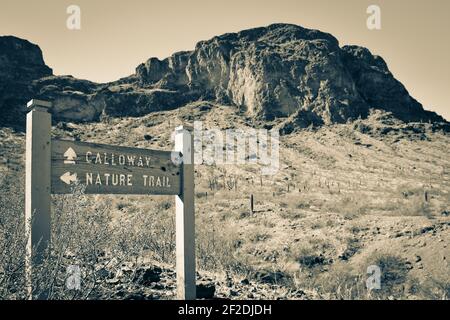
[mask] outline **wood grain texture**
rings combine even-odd
[[[44,109],[35,107],[27,114],[26,131],[26,147],[25,200],[25,229],[28,236],[26,249],[25,268],[25,278],[28,298],[33,299],[34,283],[31,278],[36,271],[34,268],[42,263],[46,256],[47,250],[51,241],[51,200],[50,189],[51,181],[50,176],[51,168],[50,164],[51,154],[51,115]],[[36,298],[41,299],[48,299],[48,289],[38,291]]]
[[[192,300],[196,299],[196,272],[195,243],[195,189],[194,178],[194,154],[193,150],[194,142],[192,128],[180,126],[176,128],[175,143],[175,150],[183,153],[182,191],[180,195],[175,196],[176,212],[176,263],[177,285],[177,298],[184,300]]]
[[[82,142],[58,140],[54,139],[52,143],[51,168],[51,189],[53,194],[60,194],[71,193],[74,185],[74,174],[78,182],[86,186],[85,194],[144,194],[167,195],[179,195],[181,188],[181,167],[173,163],[171,159],[172,151],[167,151],[133,148]],[[73,149],[77,155],[73,159],[64,155],[69,148]],[[61,178],[65,173],[70,182],[66,183]]]

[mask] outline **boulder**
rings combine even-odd
[[[258,281],[262,283],[273,284],[278,284],[285,280],[287,276],[286,275],[286,274],[280,271],[271,271],[259,270],[261,271],[257,271],[253,274],[253,278]]]
[[[210,299],[214,298],[215,290],[216,292],[216,287],[214,283],[201,283],[196,285],[196,293],[197,299]]]
[[[154,266],[150,266],[152,267],[143,267],[136,270],[136,275],[135,273],[134,281],[142,285],[148,286],[152,284],[152,283],[159,282],[161,279],[160,274],[161,276],[162,270],[160,267]]]

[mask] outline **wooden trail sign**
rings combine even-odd
[[[75,182],[85,185],[85,194],[143,194],[166,195],[180,195],[180,165],[176,165],[172,159],[172,152],[105,145],[73,141],[51,140],[51,191],[55,194],[71,193]]]
[[[194,192],[193,134],[191,128],[179,127],[175,129],[175,151],[165,151],[133,148],[82,142],[51,139],[51,116],[48,111],[52,103],[32,99],[27,105],[30,110],[27,115],[25,208],[26,228],[29,235],[26,253],[26,277],[29,299],[33,297],[33,286],[32,282],[33,268],[41,263],[50,244],[51,216],[51,194],[59,194],[72,193],[76,182],[85,185],[85,194],[110,194],[175,195],[176,209],[176,252],[177,298],[187,300],[196,299]],[[48,299],[48,292],[40,292],[37,299]]]

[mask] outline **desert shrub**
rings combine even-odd
[[[317,266],[320,266],[328,264],[329,262],[323,255],[319,254],[320,255],[306,255],[300,256],[298,260],[299,264],[308,268],[313,268]]]
[[[406,199],[403,199],[397,202],[396,209],[392,211],[398,215],[407,216],[424,216],[430,219],[434,219],[433,214],[431,209],[430,204],[424,201],[423,195],[413,195]]]
[[[408,262],[404,259],[396,255],[381,253],[375,253],[367,258],[366,266],[374,265],[379,267],[381,272],[381,276],[380,280],[381,288],[370,292],[371,296],[376,299],[386,299],[389,297],[404,297],[405,293],[405,284],[408,279]]]
[[[342,254],[339,257],[339,259],[346,261],[350,259],[353,256],[361,249],[361,245],[358,239],[356,238],[348,238],[347,241],[346,247]]]
[[[363,275],[354,273],[348,266],[334,266],[330,271],[315,278],[309,283],[309,287],[314,288],[318,291],[321,299],[350,300],[369,299],[368,291],[365,286],[365,279]]]
[[[394,214],[406,216],[424,216],[430,219],[434,219],[433,212],[431,202],[430,202],[433,197],[445,196],[440,189],[433,189],[427,190],[420,186],[408,184],[401,184],[396,188],[396,192],[401,197],[392,202],[392,206],[391,210]]]
[[[126,222],[123,223],[129,224],[129,230],[133,230],[131,237],[142,242],[142,246],[141,247],[151,254],[156,261],[172,264],[175,262],[175,247],[176,243],[175,234],[175,213],[160,208],[167,208],[170,203],[165,201],[154,210],[149,212],[144,212],[140,211],[131,219],[125,215]]]
[[[225,271],[240,274],[247,274],[252,270],[244,255],[239,254],[239,249],[243,242],[238,233],[230,226],[223,225],[223,222],[217,221],[213,218],[210,218],[209,221],[198,222],[196,234],[196,246],[197,264],[199,268],[204,270]]]
[[[0,300],[7,299],[21,299],[25,298],[24,258],[26,245],[24,210],[24,191],[20,184],[14,183],[18,179],[10,174],[0,174],[0,271]]]
[[[103,280],[98,278],[97,266],[109,264],[113,259],[106,254],[111,251],[114,235],[110,222],[111,218],[111,212],[106,202],[94,201],[93,197],[84,195],[84,186],[75,186],[72,194],[64,195],[55,197],[52,206],[52,216],[51,245],[42,264],[33,271],[33,281],[34,295],[37,296],[44,292],[47,299],[86,299],[98,297]],[[70,275],[68,271],[72,266],[80,269],[80,289],[68,287],[67,282]]]
[[[107,212],[102,208],[98,208],[92,203],[83,198],[80,191],[76,191],[73,195],[61,196],[53,206],[52,215],[51,246],[47,251],[41,264],[33,268],[32,278],[34,291],[33,297],[39,296],[54,299],[87,298],[96,289],[95,264],[105,248],[108,241]],[[5,299],[27,299],[24,268],[27,235],[25,231],[24,200],[22,179],[18,179],[15,175],[6,174],[0,177],[0,188],[1,196],[0,200],[1,220],[0,243],[2,250],[0,262],[0,298]],[[66,289],[67,267],[75,264],[81,268],[81,282],[83,290],[70,291]]]
[[[388,299],[392,298],[401,299],[405,299],[405,283],[409,281],[407,264],[405,260],[397,256],[388,254],[376,253],[368,257],[360,270],[353,269],[347,263],[336,263],[330,268],[328,272],[318,275],[305,284],[310,288],[315,288],[319,294],[321,299],[357,300],[378,299]],[[370,275],[367,272],[367,267],[371,265],[375,265],[379,267],[381,271],[381,289],[367,289],[367,280]]]
[[[165,215],[156,208],[150,212],[134,211],[121,217],[113,223],[111,201],[100,201],[92,196],[85,195],[83,186],[76,186],[71,194],[55,196],[52,204],[51,245],[44,255],[42,263],[32,268],[33,298],[41,297],[49,299],[89,299],[108,298],[112,293],[113,287],[107,285],[106,280],[112,275],[118,272],[123,265],[131,262],[134,269],[138,268],[138,260],[145,250],[151,251],[160,261],[174,261],[175,237],[173,216]],[[2,253],[0,260],[0,299],[27,299],[24,271],[25,249],[27,237],[25,233],[25,222],[23,206],[23,185],[17,176],[0,176],[0,246]],[[68,281],[74,267],[79,271],[80,288],[69,288]],[[163,203],[162,208],[168,205]]]
[[[351,220],[357,217],[364,215],[368,213],[369,207],[367,204],[367,198],[361,195],[356,195],[353,197],[347,196],[343,197],[336,203],[328,204],[328,210],[332,210],[332,211],[340,213],[347,220]]]
[[[409,289],[409,293],[414,294],[421,299],[426,300],[450,300],[450,283],[448,282],[437,281],[437,280],[431,278],[421,282],[417,281],[411,281],[412,283]]]

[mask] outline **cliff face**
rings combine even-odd
[[[0,81],[11,83],[14,92],[19,93],[14,86],[27,84],[27,89],[14,100],[5,98],[4,90],[0,95],[0,110],[10,110],[24,104],[29,98],[34,97],[54,101],[54,118],[81,121],[94,121],[103,115],[114,116],[138,116],[154,111],[174,109],[190,102],[202,99],[237,106],[253,117],[269,120],[280,117],[290,117],[294,125],[342,123],[368,115],[370,108],[386,110],[403,121],[445,121],[435,113],[424,110],[421,104],[412,98],[402,84],[393,77],[383,59],[370,53],[367,49],[356,46],[339,46],[338,42],[332,35],[315,30],[309,30],[296,25],[277,24],[223,35],[198,43],[193,51],[179,52],[163,60],[152,58],[137,67],[135,74],[112,83],[97,84],[67,76],[51,76],[51,70],[43,64],[41,52],[36,46],[22,48],[20,53],[5,48],[14,44],[13,38],[19,43],[28,42],[11,37],[9,45],[0,45],[1,65],[10,65],[9,60],[16,59],[22,71],[11,81],[15,68],[3,67]]]
[[[41,50],[38,46],[25,40],[10,36],[0,37],[0,81],[27,81],[47,76],[52,74],[52,69],[46,66],[44,62]]]
[[[342,54],[336,39],[328,34],[291,25],[272,25],[266,28],[246,30],[238,33],[228,34],[198,43],[194,51],[182,54],[180,59],[173,56],[155,64],[153,59],[137,68],[137,75],[143,85],[175,88],[182,85],[198,93],[204,99],[213,99],[225,103],[240,106],[253,115],[269,119],[288,116],[302,110],[310,113],[325,123],[346,121],[347,119],[367,112],[367,108],[360,96],[341,58]],[[161,64],[165,67],[161,73]]]
[[[41,51],[39,47],[25,40],[10,36],[0,37],[0,122],[12,122],[17,121],[17,107],[24,103],[24,97],[29,97],[33,95],[31,83],[34,79],[38,79],[52,74],[52,69],[45,65]]]
[[[228,104],[240,106],[253,115],[269,119],[297,114],[301,121],[329,124],[367,116],[369,108],[383,109],[391,112],[400,119],[407,121],[441,121],[440,117],[433,113],[424,111],[421,105],[410,96],[402,84],[395,79],[382,58],[371,54],[367,49],[356,46],[346,46],[340,48],[337,40],[329,34],[292,25],[278,24],[262,28],[252,29],[216,37],[210,40],[199,42],[194,51],[178,53],[162,61],[152,58],[137,68],[136,73],[140,86],[197,93],[198,97],[215,100]]]

